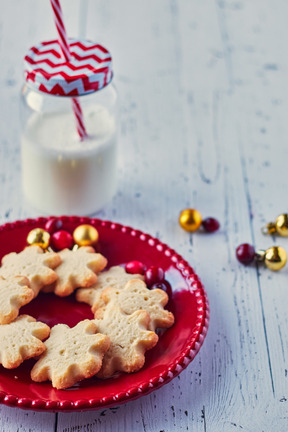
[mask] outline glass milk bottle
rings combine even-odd
[[[63,60],[58,42],[54,41],[43,42],[31,48],[25,57],[25,84],[22,89],[21,106],[22,130],[21,144],[22,166],[22,185],[25,198],[32,207],[43,214],[89,215],[101,209],[112,197],[116,190],[117,163],[117,95],[112,81],[112,62],[110,53],[103,47],[86,40],[69,39],[71,54],[71,61],[67,62]]]

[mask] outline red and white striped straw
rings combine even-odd
[[[58,38],[59,43],[63,56],[67,62],[70,61],[71,57],[69,45],[66,31],[63,18],[63,15],[59,0],[50,0],[51,4],[54,14],[54,18],[55,24],[58,32],[59,40]],[[77,130],[81,140],[88,136],[85,128],[83,115],[82,111],[81,106],[77,98],[72,98],[72,107],[75,117]]]

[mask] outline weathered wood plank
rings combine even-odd
[[[49,1],[45,2],[14,0],[6,4],[2,1],[0,20],[0,52],[1,60],[0,83],[0,132],[0,194],[1,198],[0,209],[0,222],[2,223],[32,216],[32,212],[24,208],[22,201],[20,168],[20,127],[19,110],[20,90],[23,83],[23,58],[29,47],[42,40],[57,37],[53,22],[53,18],[50,8]],[[54,431],[56,424],[56,416],[52,413],[38,413],[7,407],[0,404],[0,430],[6,432],[23,431],[39,431],[43,432]],[[65,18],[68,30],[73,29],[77,34],[79,22],[77,11],[81,0],[65,1],[61,2],[65,11]]]

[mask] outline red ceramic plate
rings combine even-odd
[[[121,374],[114,378],[103,380],[93,378],[87,379],[67,390],[57,390],[52,387],[50,382],[34,383],[30,378],[30,372],[35,360],[27,360],[18,369],[8,370],[0,366],[0,402],[7,405],[40,411],[56,411],[93,410],[117,405],[150,393],[173,379],[191,362],[199,350],[207,333],[209,314],[208,301],[203,286],[191,267],[173,250],[158,240],[137,230],[111,222],[79,217],[62,217],[65,228],[71,232],[79,224],[90,223],[98,229],[100,240],[100,252],[108,258],[109,266],[124,264],[132,260],[141,260],[146,266],[155,265],[160,266],[165,270],[166,278],[172,286],[173,293],[167,306],[175,315],[175,325],[160,335],[159,342],[153,349],[147,352],[145,366],[138,372],[131,374]],[[27,313],[51,326],[57,323],[65,323],[72,327],[82,319],[93,317],[88,305],[76,302],[73,295],[65,298],[59,298],[52,294],[40,293],[36,299],[21,309],[21,313]],[[47,218],[38,218],[6,224],[0,227],[0,258],[12,251],[20,252],[25,245],[28,232],[34,227],[44,227]]]

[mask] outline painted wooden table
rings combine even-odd
[[[131,431],[136,432],[205,431],[288,432],[288,267],[276,274],[263,267],[243,267],[235,260],[235,249],[239,243],[249,242],[262,249],[278,243],[288,250],[288,239],[261,235],[261,226],[287,210],[288,110],[287,2],[267,0],[249,2],[245,0],[121,0],[64,0],[63,6],[69,34],[89,37],[109,47],[114,57],[115,82],[120,96],[119,183],[117,196],[96,216],[132,226],[147,232],[168,244],[190,262],[206,287],[211,307],[210,327],[204,344],[195,360],[172,382],[147,396],[118,407],[93,412],[65,414],[41,413],[0,406],[0,431],[53,431],[61,432],[88,431]],[[22,58],[28,47],[38,41],[56,37],[48,0],[1,0],[0,31],[0,223],[35,216],[22,202],[20,174],[20,155],[18,107],[22,76]],[[180,210],[187,207],[197,208],[205,216],[215,216],[221,223],[220,231],[212,235],[197,233],[191,235],[181,230],[177,221]]]

